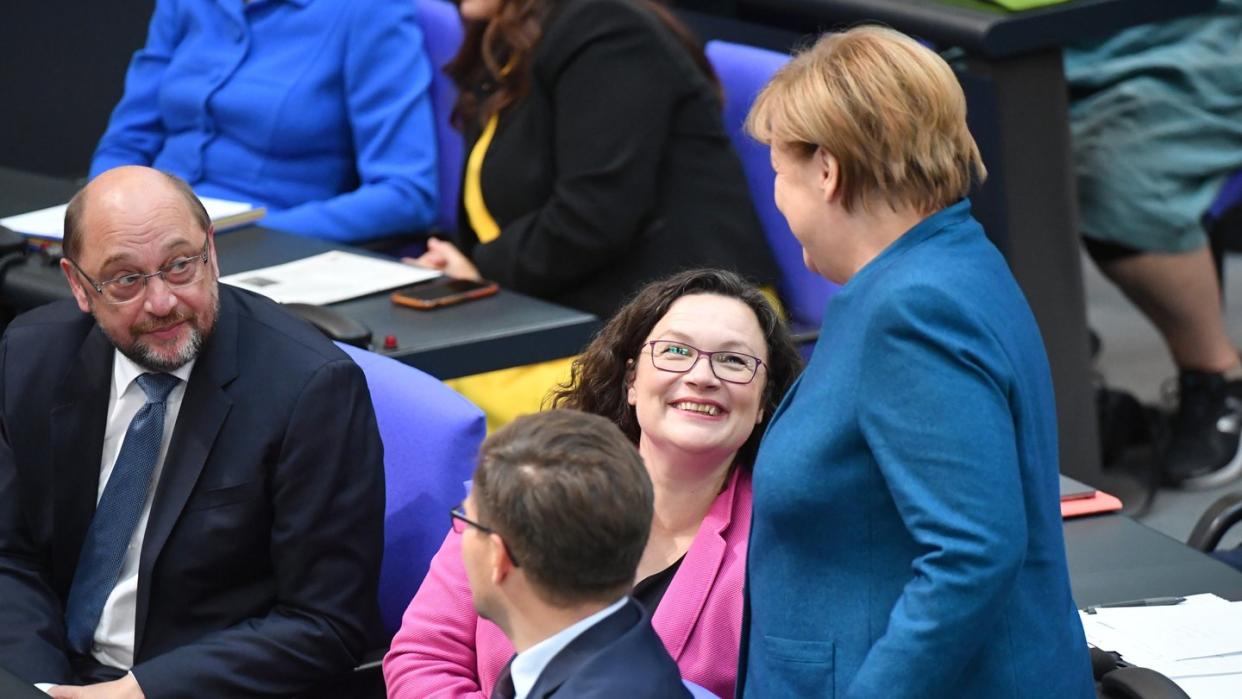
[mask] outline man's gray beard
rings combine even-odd
[[[114,347],[133,362],[146,370],[157,373],[169,373],[194,360],[214,330],[219,317],[219,297],[217,292],[213,300],[211,324],[204,332],[197,327],[198,316],[193,317],[194,322],[190,324],[190,337],[181,350],[169,359],[156,354],[147,346],[136,339],[128,346],[122,347],[101,324],[96,323]]]
[[[156,354],[146,345],[137,340],[127,348],[116,347],[132,361],[148,371],[159,373],[170,373],[196,358],[206,339],[196,326],[190,325],[190,337],[178,353],[171,357],[163,357]]]

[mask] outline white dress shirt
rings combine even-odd
[[[571,642],[587,630],[624,606],[628,597],[623,597],[610,606],[577,622],[515,656],[510,666],[511,677],[514,683],[515,695],[514,699],[525,699],[548,663]]]
[[[194,361],[170,373],[182,381],[167,396],[162,441],[143,508],[124,557],[117,582],[106,601],[94,636],[91,654],[100,664],[128,670],[133,664],[139,561],[154,494],[157,487]],[[148,399],[135,379],[147,371],[117,351],[114,355],[111,389],[101,460],[97,502],[102,495],[115,465],[129,424]]]

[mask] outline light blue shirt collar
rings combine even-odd
[[[624,606],[628,598],[624,596],[616,602],[606,608],[571,625],[514,657],[510,669],[515,691],[515,699],[525,699],[548,663],[571,642],[587,630]]]

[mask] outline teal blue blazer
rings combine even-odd
[[[1059,509],[1056,419],[1049,367],[1035,320],[1009,269],[962,201],[920,222],[853,277],[828,304],[820,340],[804,373],[780,406],[763,440],[754,470],[754,506],[738,694],[748,697],[979,697],[1095,697],[1085,638],[1071,597]]]

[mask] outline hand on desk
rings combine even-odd
[[[416,259],[404,258],[404,262],[442,271],[445,275],[456,278],[474,280],[481,280],[481,275],[471,260],[451,243],[435,238],[430,238],[427,242],[427,251],[421,256]]]
[[[145,699],[145,694],[131,672],[118,680],[86,686],[57,685],[49,688],[47,693],[56,699]]]

